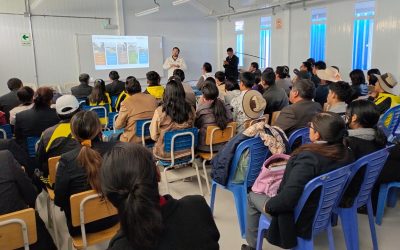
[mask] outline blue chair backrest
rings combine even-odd
[[[382,169],[386,162],[387,158],[389,154],[388,148],[385,148],[367,155],[357,160],[351,170],[351,174],[349,179],[349,183],[354,176],[360,169],[364,167],[366,168],[363,181],[360,188],[358,195],[355,199],[354,202],[357,208],[362,206],[366,204],[369,198],[372,189],[376,181],[379,176]]]
[[[117,101],[119,96],[117,94],[116,96],[112,96],[110,97],[111,101],[111,107],[115,108],[116,104]]]
[[[110,129],[114,129],[114,118],[117,114],[118,116],[118,112],[110,112],[108,115],[108,128]]]
[[[194,137],[194,144],[195,148],[197,146],[198,136],[198,129],[196,128],[189,128],[187,129],[178,130],[170,131],[166,132],[164,136],[164,151],[167,152],[171,152],[172,143],[172,139],[175,135],[187,132],[192,133],[193,133]],[[189,135],[180,136],[175,139],[174,146],[174,152],[192,148],[192,136],[188,134]]]
[[[260,172],[264,162],[270,154],[269,150],[264,144],[261,138],[257,137],[256,138],[252,138],[244,141],[239,144],[236,149],[234,157],[231,164],[229,175],[229,182],[233,180],[235,176],[236,170],[239,164],[239,161],[242,154],[246,149],[249,149],[249,155],[248,166],[244,181],[247,187],[251,187],[254,183]]]
[[[295,221],[300,217],[301,212],[309,197],[317,188],[321,188],[320,198],[312,224],[312,230],[313,236],[325,230],[331,222],[331,214],[333,209],[335,209],[342,196],[346,183],[349,178],[350,173],[352,165],[351,164],[330,172],[317,177],[308,182],[305,187],[297,205],[294,211]]]
[[[307,144],[311,142],[309,138],[309,128],[302,128],[295,131],[290,135],[289,140],[289,147],[292,151],[293,144],[297,141],[297,139],[301,138],[301,144],[299,145]]]
[[[400,120],[400,105],[398,105],[386,111],[381,117],[378,123],[378,127],[383,131],[390,141],[393,137],[394,136],[396,131],[399,126]]]
[[[150,119],[143,119],[141,120],[137,120],[136,123],[136,136],[141,137],[142,137],[143,134],[146,138],[146,136],[150,136],[150,123],[146,123],[146,122],[148,122],[152,120]],[[143,132],[143,125],[145,122],[144,130]]]
[[[7,138],[3,138],[4,139],[12,139],[13,135],[12,129],[10,124],[4,124],[6,125],[1,125],[0,128],[4,130],[6,132]],[[2,138],[2,134],[1,137]]]
[[[36,155],[36,143],[39,141],[40,137],[27,137],[27,145],[28,153],[30,157],[35,157]]]

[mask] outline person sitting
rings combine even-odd
[[[262,74],[261,70],[259,68],[259,64],[256,62],[252,62],[249,67],[248,72],[253,73],[256,80],[256,78],[261,78],[261,74]]]
[[[83,73],[79,75],[79,80],[80,84],[71,88],[71,94],[77,98],[77,99],[84,100],[82,99],[86,100],[91,93],[93,88],[93,87],[89,85],[90,76],[88,74],[84,73]]]
[[[354,100],[362,96],[364,96],[368,95],[368,89],[363,71],[359,69],[354,69],[356,70],[351,71],[349,75],[351,80],[352,86],[351,84],[352,91],[352,95],[351,100]]]
[[[120,81],[119,80],[120,77],[117,71],[111,71],[109,74],[109,78],[112,82],[108,84],[105,87],[106,92],[111,96],[118,96],[124,91],[125,87],[125,86],[124,82]]]
[[[292,83],[290,79],[289,71],[289,67],[285,66],[278,66],[276,69],[275,73],[276,75],[276,83],[275,81],[276,86],[280,87],[281,88],[286,92],[287,96],[289,96],[290,90],[292,86]]]
[[[6,116],[6,120],[8,124],[10,120],[9,117],[9,112],[14,108],[20,105],[21,103],[19,99],[18,100],[17,92],[22,86],[23,88],[23,84],[21,80],[17,78],[12,78],[7,81],[7,85],[10,91],[10,92],[0,97],[0,111],[4,112]]]
[[[156,109],[150,125],[150,134],[152,139],[156,142],[153,148],[153,152],[156,158],[160,159],[169,160],[171,155],[170,152],[164,152],[164,136],[167,131],[179,130],[193,127],[195,118],[195,110],[185,99],[185,93],[182,84],[175,80],[171,80],[167,83],[161,106]],[[191,154],[190,150],[181,151],[175,152],[176,158],[184,157]]]
[[[9,117],[10,123],[11,125],[15,125],[15,118],[17,113],[30,109],[33,107],[33,102],[34,90],[27,86],[25,86],[20,88],[17,92],[17,96],[21,104],[18,106],[9,111],[10,116]]]
[[[27,145],[27,137],[40,137],[44,130],[57,124],[60,120],[57,115],[56,110],[50,107],[52,102],[53,94],[53,89],[46,87],[40,87],[36,92],[34,99],[34,104],[33,108],[20,112],[16,114],[15,125],[15,137],[18,144],[22,147],[28,152]]]
[[[226,89],[225,83],[226,79],[225,74],[223,71],[217,71],[214,76],[216,83],[217,86],[219,91],[219,98],[223,101],[225,101]]]
[[[75,194],[90,190],[94,190],[101,194],[100,167],[102,163],[102,155],[112,148],[113,144],[109,142],[101,142],[101,125],[98,117],[96,113],[92,111],[80,111],[71,118],[71,130],[73,137],[82,145],[69,152],[61,155],[56,174],[55,186],[54,190],[55,196],[54,202],[65,214],[68,230],[71,236],[77,236],[81,234],[80,227],[73,227],[71,219],[71,214],[70,197]],[[99,220],[85,224],[86,233],[92,233],[104,230],[118,223],[118,216],[112,216]]]
[[[173,76],[177,76],[179,77],[185,92],[186,97],[186,101],[192,105],[194,107],[196,107],[196,97],[194,92],[193,89],[190,84],[184,81],[185,79],[185,74],[183,70],[181,69],[175,69],[173,72]]]
[[[65,95],[57,99],[55,107],[57,114],[61,121],[57,124],[47,129],[42,133],[41,138],[39,142],[37,152],[37,156],[38,160],[41,165],[41,169],[44,173],[43,174],[44,176],[48,176],[48,158],[59,156],[74,149],[79,145],[76,140],[72,138],[70,122],[71,118],[78,112],[80,111],[79,107],[79,103],[75,96],[71,95]]]
[[[367,77],[368,85],[371,86],[375,86],[375,85],[378,80],[376,76],[374,75],[381,75],[381,73],[379,69],[375,68],[368,70],[367,73]]]
[[[120,112],[119,111],[121,107],[121,103],[126,99],[127,96],[128,98],[128,94],[125,89],[123,92],[121,92],[117,99],[115,103],[115,108],[116,112]]]
[[[319,70],[325,70],[326,68],[326,63],[323,61],[318,61],[314,64],[311,79],[311,80],[315,85],[315,86],[317,89],[319,85],[321,81],[322,80],[318,77],[317,72]]]
[[[232,100],[233,99],[238,96],[239,96],[241,92],[240,89],[239,85],[238,85],[236,80],[231,78],[226,78],[225,83],[225,95],[224,97],[225,103],[230,104]]]
[[[315,85],[309,80],[300,80],[294,83],[289,96],[289,100],[292,104],[282,109],[274,125],[281,128],[288,136],[297,129],[305,127],[311,120],[316,114],[322,111],[321,104],[311,101],[314,97],[315,91]]]
[[[30,178],[26,175],[25,170],[26,166],[21,166],[8,150],[0,150],[0,177],[1,181],[0,188],[0,198],[2,201],[0,204],[0,215],[4,215],[10,213],[23,210],[29,207],[35,209],[35,203],[38,193]],[[30,250],[42,250],[44,249],[55,250],[58,248],[55,245],[51,236],[47,230],[45,224],[37,212],[35,212],[36,225],[37,241],[33,244],[28,246]],[[12,240],[10,239],[2,239],[5,240]]]
[[[144,93],[149,94],[153,96],[160,102],[163,97],[164,91],[164,87],[160,85],[160,81],[161,81],[160,75],[156,72],[154,71],[150,71],[146,73],[147,82],[148,86],[144,92]]]
[[[196,85],[196,86],[200,91],[202,87],[205,80],[209,77],[214,77],[214,75],[212,73],[212,65],[210,63],[206,62],[205,62],[202,67],[202,75],[199,79]]]
[[[382,75],[375,75],[379,81],[375,85],[374,91],[370,95],[369,100],[373,101],[377,107],[380,114],[384,114],[388,109],[400,104],[400,86],[394,76],[390,73],[386,73]]]
[[[303,145],[298,148],[292,153],[285,170],[282,181],[275,197],[270,197],[265,194],[251,192],[248,194],[247,213],[246,238],[248,245],[242,245],[242,250],[246,250],[255,249],[256,245],[259,219],[262,212],[271,219],[271,223],[266,235],[267,240],[272,244],[284,248],[294,248],[297,244],[297,237],[308,239],[312,237],[311,233],[312,223],[316,210],[319,199],[319,193],[313,193],[308,199],[299,217],[295,223],[294,218],[294,209],[298,203],[300,198],[307,183],[314,178],[339,168],[348,164],[354,160],[349,149],[343,144],[343,140],[346,133],[346,128],[344,120],[337,114],[329,112],[323,112],[314,116],[309,126],[309,137],[312,143]],[[313,87],[315,87],[314,83],[310,82]]]
[[[96,79],[94,82],[94,86],[90,95],[87,102],[90,106],[107,106],[107,112],[112,112],[111,101],[110,94],[106,92],[106,88],[104,80],[100,79]]]
[[[121,107],[117,118],[114,125],[116,129],[120,129],[124,128],[124,131],[120,137],[120,141],[125,142],[132,142],[141,143],[141,135],[136,135],[136,121],[143,119],[152,119],[154,112],[158,105],[156,99],[151,95],[142,93],[141,85],[137,79],[133,76],[129,76],[126,80],[125,86],[125,90],[128,94],[128,97],[121,103]]]
[[[222,100],[218,99],[219,93],[217,86],[212,82],[206,80],[203,84],[203,86],[201,90],[203,94],[197,107],[195,125],[199,130],[199,141],[197,149],[201,151],[208,152],[210,151],[210,146],[206,144],[207,126],[218,126],[222,131],[227,127],[228,123],[233,121],[232,116],[231,108],[229,104],[225,105]],[[213,146],[213,151],[217,152],[224,144],[217,144]]]
[[[274,112],[279,111],[281,110],[289,104],[288,98],[286,92],[281,88],[277,86],[275,81],[276,77],[275,73],[273,71],[271,72],[266,72],[262,74],[261,80],[261,84],[264,86],[265,90],[263,94],[263,96],[266,101],[266,107],[264,111],[264,114],[268,114],[271,120],[273,111]]]
[[[323,107],[327,100],[327,98],[329,91],[329,84],[333,82],[335,82],[342,81],[341,77],[339,73],[336,69],[332,67],[329,67],[324,70],[318,70],[317,72],[317,76],[321,79],[320,83],[316,89],[316,91],[314,101],[317,102]]]
[[[350,86],[347,82],[341,81],[338,82],[329,84],[329,92],[327,98],[327,107],[326,111],[337,113],[342,116],[345,114],[347,106],[347,102],[350,102],[352,97],[352,90]]]
[[[122,143],[115,146],[110,152],[105,155],[101,169],[102,189],[105,196],[118,210],[118,214],[120,218],[121,229],[110,241],[108,250],[135,249],[202,249],[215,250],[219,249],[219,232],[207,203],[203,196],[197,195],[186,196],[178,200],[169,195],[160,195],[158,186],[161,178],[158,167],[155,165],[152,154],[141,145]]]

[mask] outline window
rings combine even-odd
[[[260,60],[260,68],[265,68],[270,66],[270,57],[271,37],[271,17],[261,17],[260,22],[260,56],[259,54]]]
[[[355,9],[354,31],[353,38],[353,69],[360,69],[365,70],[371,67],[372,42],[374,22],[375,8],[375,1],[356,2]]]
[[[244,21],[242,20],[240,21],[236,21],[235,23],[236,41],[236,53],[239,59],[239,65],[237,66],[243,66],[243,41]]]
[[[313,9],[311,13],[311,28],[310,51],[310,57],[316,59],[314,60],[318,61],[320,60],[325,61],[325,56],[326,34],[326,23],[327,17],[325,8],[320,8],[318,9]]]

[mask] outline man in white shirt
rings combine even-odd
[[[168,70],[168,78],[172,76],[175,69],[179,69],[183,70],[187,69],[186,63],[185,62],[183,58],[179,57],[180,50],[178,47],[174,47],[172,50],[172,56],[167,58],[164,63],[162,67],[166,70]]]

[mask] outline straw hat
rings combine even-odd
[[[242,103],[244,112],[249,118],[254,119],[258,118],[263,115],[266,105],[266,101],[263,97],[258,91],[254,90],[250,90],[245,93],[245,94],[243,98],[243,102]]]
[[[333,82],[343,81],[342,80],[338,70],[333,67],[329,67],[324,70],[317,70],[317,76],[322,80]]]
[[[400,95],[400,85],[391,73],[386,73],[382,75],[374,75],[377,77],[380,87],[386,92],[397,96]]]

